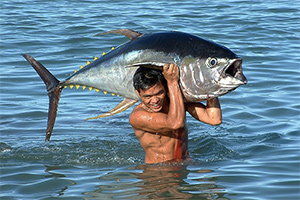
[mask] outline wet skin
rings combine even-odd
[[[163,69],[163,74],[167,82],[168,94],[162,83],[160,82],[140,92],[136,91],[141,99],[141,103],[133,110],[129,120],[141,145],[145,152],[145,163],[155,163],[183,159],[188,156],[188,133],[185,122],[186,120],[186,110],[196,119],[212,125],[217,125],[221,123],[221,110],[219,102],[217,98],[213,99],[207,101],[207,106],[205,106],[201,103],[184,103],[181,91],[178,84],[179,76],[179,70],[177,66],[173,64],[166,64]]]

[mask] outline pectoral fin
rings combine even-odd
[[[163,67],[165,63],[156,62],[153,62],[149,63],[137,63],[130,65],[125,66],[128,67],[142,67],[154,69],[162,71],[163,69]]]
[[[130,99],[126,99],[126,97],[124,100],[110,111],[106,113],[93,117],[85,119],[85,121],[88,120],[101,118],[111,116],[124,111],[133,105],[138,101],[136,100]]]

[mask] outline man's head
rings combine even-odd
[[[134,75],[133,81],[134,87],[138,95],[141,99],[144,105],[149,109],[154,112],[159,112],[162,108],[166,100],[167,88],[167,84],[165,79],[161,71],[156,70],[142,67],[141,67],[139,68],[138,68]]]
[[[156,84],[159,84],[160,81],[166,89],[166,81],[161,71],[153,69],[143,67],[139,67],[141,68],[138,68],[134,75],[133,80],[134,88],[140,93],[141,90],[143,90],[147,89]]]

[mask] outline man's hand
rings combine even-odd
[[[178,82],[179,78],[179,67],[174,64],[165,64],[163,67],[163,74],[167,82],[171,83],[172,82]]]

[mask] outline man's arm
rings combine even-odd
[[[148,112],[143,109],[135,109],[131,115],[129,120],[132,126],[136,129],[142,130],[155,133],[157,132],[161,133],[166,132],[184,127],[185,121],[185,109],[182,95],[178,84],[179,76],[179,69],[177,65],[171,64],[166,64],[163,68],[163,74],[167,82],[169,93],[170,102],[169,103],[169,109],[168,113],[159,112],[155,113]]]
[[[186,103],[186,110],[196,119],[205,123],[212,125],[218,125],[222,123],[222,116],[221,107],[218,98],[215,98],[207,100],[207,104],[206,106],[201,103]]]

